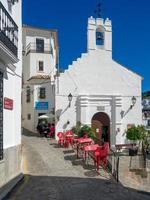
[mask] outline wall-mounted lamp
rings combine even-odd
[[[22,53],[23,57],[25,54],[25,50],[23,50]]]
[[[69,107],[71,106],[72,97],[73,97],[71,93],[68,95]]]
[[[134,95],[131,100],[130,110],[131,109],[132,109],[136,102],[136,97]]]
[[[26,52],[23,46],[22,55],[24,56]]]
[[[67,122],[67,125],[71,124],[70,123],[69,119]]]

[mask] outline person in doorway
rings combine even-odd
[[[40,134],[40,136],[43,136],[43,134],[46,138],[47,136],[48,130],[48,126],[46,122],[48,121],[44,120],[40,120],[37,126],[37,129]]]
[[[55,125],[56,124],[52,123],[50,128],[51,136],[52,137],[54,137],[55,133]]]

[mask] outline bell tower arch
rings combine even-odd
[[[111,19],[110,21],[107,17],[106,20],[105,20],[101,18],[96,18],[90,17],[88,20],[88,31],[87,36],[88,34],[87,41],[87,48],[88,52],[94,50],[101,49],[107,51],[112,51],[112,30]]]

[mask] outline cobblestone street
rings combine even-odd
[[[149,194],[132,189],[123,187],[120,183],[116,183],[110,175],[105,173],[101,169],[100,172],[101,175],[98,176],[93,166],[92,165],[86,166],[81,159],[76,159],[76,156],[74,152],[70,147],[70,149],[58,148],[55,140],[38,137],[38,135],[30,134],[26,132],[23,136],[23,167],[25,175],[24,181],[11,193],[7,200],[85,200],[110,200],[119,200],[117,199],[126,200],[149,200],[150,198]]]

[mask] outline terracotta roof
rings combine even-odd
[[[27,80],[29,81],[35,79],[48,79],[52,78],[48,75],[35,75],[37,76],[32,76],[32,77]]]

